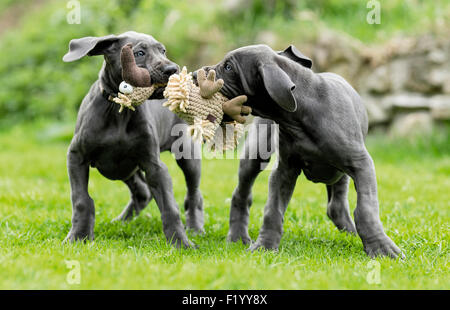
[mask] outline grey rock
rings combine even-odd
[[[379,67],[374,70],[374,72],[367,77],[365,85],[366,90],[370,92],[375,93],[381,94],[389,92],[391,89],[391,84],[389,71],[390,71],[388,66],[384,65]]]
[[[395,118],[391,126],[390,131],[390,135],[403,138],[410,137],[414,137],[420,135],[428,135],[432,133],[433,129],[433,120],[431,115],[427,112],[414,112],[412,113],[407,113],[399,115]]]
[[[436,95],[438,96],[433,96],[430,100],[431,114],[434,119],[439,120],[450,120],[450,95]]]
[[[382,108],[389,110],[394,110],[394,112],[403,111],[408,111],[410,112],[420,110],[428,110],[430,107],[430,100],[426,97],[421,94],[413,93],[402,93],[393,95],[385,96],[381,102]]]
[[[389,65],[389,75],[390,75],[389,79],[391,84],[391,88],[393,92],[400,92],[404,89],[406,84],[407,84],[411,74],[410,69],[410,59],[406,58],[399,58],[393,60]]]
[[[429,60],[433,63],[437,64],[441,64],[445,63],[447,59],[447,55],[446,52],[440,49],[436,49],[429,52],[428,57]]]
[[[450,80],[450,68],[448,67],[442,67],[431,70],[429,74],[429,80],[430,84],[436,87],[444,87],[444,84],[448,83]]]

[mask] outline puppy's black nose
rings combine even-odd
[[[197,71],[194,71],[193,74],[194,81],[195,80],[197,79]]]
[[[169,64],[171,65],[167,65],[163,67],[163,70],[164,74],[169,75],[171,75],[177,72],[178,71],[178,67],[174,64]]]

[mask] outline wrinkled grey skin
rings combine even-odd
[[[137,107],[135,112],[125,109],[122,113],[118,113],[119,105],[102,97],[101,87],[108,92],[117,94],[119,85],[122,81],[120,59],[121,47],[128,43],[132,43],[137,65],[149,70],[153,83],[167,83],[169,75],[178,72],[179,67],[165,56],[164,46],[149,35],[133,32],[127,32],[118,36],[112,35],[101,37],[88,37],[72,40],[68,52],[64,57],[63,61],[75,61],[86,55],[103,55],[105,60],[98,79],[91,87],[84,99],[79,110],[75,132],[68,150],[67,160],[73,210],[72,227],[64,241],[93,240],[95,216],[94,202],[88,192],[89,169],[94,166],[105,177],[112,180],[122,180],[130,190],[131,200],[117,219],[128,220],[139,214],[154,197],[161,213],[163,228],[166,238],[178,247],[188,247],[192,245],[188,239],[181,221],[178,207],[174,197],[171,177],[166,166],[160,159],[160,152],[170,150],[172,144],[179,136],[171,136],[171,129],[176,123],[187,125],[166,108],[162,107],[163,100],[150,100]],[[201,171],[201,161],[197,159],[188,159],[180,158],[177,163],[184,173],[187,185],[187,194],[185,200],[186,224],[187,228],[199,232],[203,231],[203,200],[199,187]],[[192,143],[189,137],[183,134],[183,139],[187,139],[185,145],[190,145],[192,152],[200,145]],[[163,89],[158,89],[151,98],[162,98]],[[145,55],[137,56],[137,51],[143,51]]]
[[[250,249],[277,249],[281,240],[284,213],[292,195],[298,177],[302,170],[308,180],[327,184],[328,202],[327,214],[338,229],[353,233],[357,232],[363,243],[366,252],[370,257],[381,256],[396,257],[402,252],[384,232],[380,219],[374,163],[365,146],[364,141],[368,128],[368,119],[359,94],[341,77],[332,73],[314,73],[311,69],[311,61],[292,46],[281,52],[276,52],[266,45],[256,45],[239,48],[227,54],[221,62],[211,67],[205,67],[206,72],[214,68],[217,78],[224,79],[224,86],[221,91],[227,97],[233,97],[244,94],[248,96],[247,105],[251,106],[254,115],[262,117],[254,120],[258,123],[269,123],[273,121],[279,124],[279,165],[270,175],[268,200],[265,207],[263,224],[256,242],[251,245]],[[230,227],[228,239],[232,241],[241,240],[246,243],[251,242],[248,232],[249,208],[252,202],[251,189],[262,164],[269,159],[260,159],[255,160],[243,159],[240,164],[239,173],[239,183],[233,194],[230,215]],[[357,192],[357,205],[354,212],[355,226],[350,215],[347,196],[349,177],[353,179]],[[253,130],[244,144],[248,154],[248,145],[257,143],[257,139],[266,139],[264,133]]]

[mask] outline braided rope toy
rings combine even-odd
[[[149,87],[133,87],[129,84],[123,81],[120,85],[119,90],[122,91],[118,93],[118,97],[113,98],[112,100],[120,105],[119,113],[123,112],[125,106],[135,112],[135,108],[141,104],[151,96],[157,87],[153,85]]]
[[[238,139],[243,133],[245,119],[244,115],[251,114],[251,108],[242,104],[247,100],[247,96],[239,96],[229,100],[219,92],[223,85],[223,79],[215,80],[215,70],[210,70],[207,77],[203,68],[198,71],[198,87],[192,82],[192,73],[188,73],[184,66],[181,73],[171,75],[163,95],[169,100],[163,104],[189,124],[188,132],[194,140],[209,143],[212,151],[216,150],[221,146],[223,150],[234,149],[237,145]],[[121,54],[122,75],[123,81],[119,86],[119,94],[111,100],[120,105],[119,114],[125,107],[133,111],[153,94],[154,90],[162,85],[152,84],[151,77],[147,69],[138,67],[135,61],[131,43],[122,47]],[[224,122],[224,113],[231,117],[234,121]]]
[[[164,97],[169,100],[162,104],[167,107],[190,125],[188,128],[188,132],[195,141],[205,142],[210,145],[212,150],[216,150],[221,147],[225,150],[233,149],[237,146],[238,140],[244,131],[245,118],[241,115],[247,115],[251,113],[251,107],[241,105],[247,100],[247,96],[239,96],[230,100],[219,92],[223,85],[223,80],[215,80],[215,74],[214,70],[209,71],[208,77],[203,69],[199,70],[197,79],[199,86],[194,85],[192,78],[192,73],[188,73],[185,66],[179,74],[174,74],[171,76],[164,92]],[[234,120],[230,122],[223,122],[224,113],[230,116]]]

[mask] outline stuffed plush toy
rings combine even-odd
[[[251,108],[242,104],[247,100],[247,96],[239,96],[230,100],[219,92],[223,85],[223,79],[215,80],[215,73],[212,69],[207,76],[203,68],[198,71],[198,87],[192,82],[192,73],[188,73],[185,66],[181,73],[172,75],[164,92],[164,96],[169,100],[162,105],[167,107],[190,125],[189,132],[194,140],[210,143],[212,151],[220,147],[224,150],[236,148],[238,138],[242,135],[245,121],[244,115],[251,114]],[[121,54],[122,75],[123,81],[119,86],[118,97],[111,99],[120,105],[119,113],[126,107],[134,111],[136,106],[140,105],[152,95],[157,86],[151,82],[151,77],[147,69],[136,66],[131,43],[122,47]],[[232,121],[224,121],[224,113],[230,117]]]
[[[238,138],[242,135],[245,119],[243,115],[247,115],[251,113],[251,108],[242,104],[248,99],[244,95],[236,97],[230,100],[219,92],[223,85],[223,79],[215,80],[215,74],[214,70],[209,71],[208,77],[203,69],[198,70],[197,79],[199,86],[195,85],[192,80],[192,74],[187,72],[186,67],[183,67],[181,73],[172,75],[164,92],[164,96],[169,100],[162,105],[166,106],[189,124],[189,132],[194,140],[208,143],[212,146],[212,150],[216,150],[221,147],[224,150],[236,148]],[[223,122],[224,112],[234,120],[230,122]]]
[[[156,88],[156,85],[152,85],[150,74],[145,68],[141,68],[136,65],[131,43],[123,46],[121,52],[122,77],[123,81],[119,86],[119,92],[117,97],[112,100],[120,105],[119,113],[123,111],[124,107],[126,107],[134,111],[136,106],[141,104],[151,96]]]

